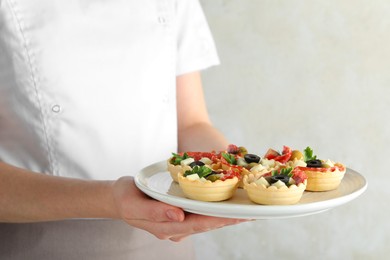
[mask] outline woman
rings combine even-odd
[[[121,1],[73,0],[69,1],[37,0],[0,0],[0,240],[0,259],[158,259],[192,258],[193,252],[189,239],[183,241],[188,235],[242,222],[234,219],[224,219],[184,213],[182,209],[150,199],[136,188],[132,176],[149,164],[166,159],[174,151],[225,149],[228,142],[211,124],[207,114],[199,71],[218,63],[214,45],[198,0],[135,0]]]

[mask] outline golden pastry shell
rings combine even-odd
[[[223,180],[217,180],[213,182],[210,181],[192,180],[185,177],[181,174],[178,174],[178,181],[179,185],[186,197],[196,200],[209,202],[216,201],[223,201],[231,198],[234,194],[238,186],[238,178],[236,177],[222,181]]]
[[[243,183],[248,196],[252,202],[259,204],[268,205],[289,205],[298,203],[302,196],[306,187],[306,179],[304,182],[297,185],[293,184],[288,187],[284,186],[279,188],[272,186],[267,187],[261,184],[256,184],[255,181],[260,178],[263,174],[249,174],[244,176]]]
[[[184,174],[185,171],[190,170],[191,170],[191,167],[187,165],[183,166],[179,164],[180,165],[175,165],[171,163],[171,157],[168,161],[167,159],[167,168],[172,178],[175,182],[178,182],[178,174]]]
[[[318,171],[304,170],[304,171],[308,178],[307,181],[307,185],[306,190],[309,191],[328,191],[333,190],[338,188],[344,176],[346,171],[344,166],[341,168],[345,170],[340,171],[338,167],[335,171]]]

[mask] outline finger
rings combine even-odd
[[[176,222],[153,222],[145,220],[135,220],[133,219],[126,222],[132,226],[146,231],[153,235],[159,239],[163,240],[167,240],[171,238],[172,237],[174,233],[165,231],[170,229],[162,226],[169,225],[174,223]]]
[[[145,221],[135,220],[137,221],[128,221],[129,224],[145,230],[154,235],[160,239],[169,239],[172,241],[178,242],[193,234],[200,233],[208,231],[230,225],[238,224],[247,220],[235,219],[221,218],[208,216],[204,216],[195,214],[188,214],[183,222],[168,222],[160,223]]]
[[[253,220],[241,219],[232,219],[224,218],[210,217],[213,218],[211,222],[207,221],[208,223],[206,226],[198,228],[194,228],[191,234],[192,235],[193,234],[205,232],[212,230],[219,229],[227,226],[234,225],[245,222],[251,221]],[[170,237],[169,239],[174,242],[179,242],[185,239],[189,236],[189,234],[185,234],[183,235],[178,235]],[[204,216],[196,216],[195,219],[204,218]],[[215,221],[218,223],[214,225],[213,222],[215,223]],[[199,220],[194,220],[197,221],[201,221]]]
[[[133,219],[140,219],[147,220],[153,222],[162,222],[169,221],[180,222],[184,220],[185,216],[184,211],[180,208],[157,201],[147,196],[143,196],[143,198],[136,203],[137,209],[133,211]]]
[[[146,202],[142,208],[137,214],[141,215],[140,218],[146,220],[154,222],[167,222],[165,221],[172,222],[181,222],[185,219],[185,215],[183,210],[179,208],[159,202],[151,200]]]
[[[192,230],[196,233],[199,231],[217,229],[215,228],[220,228],[226,226],[233,225],[247,221],[246,219],[226,218],[222,217],[218,217],[202,215],[194,214],[191,213],[186,215],[185,223],[186,222],[190,225],[192,226]]]
[[[190,236],[188,235],[184,235],[186,236],[175,236],[168,239],[171,240],[173,242],[180,242],[184,240]]]

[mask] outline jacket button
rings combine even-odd
[[[165,25],[167,21],[166,22],[166,18],[162,16],[159,16],[158,18],[158,22],[163,25]]]
[[[51,109],[54,113],[58,113],[61,112],[61,106],[59,105],[53,105]]]

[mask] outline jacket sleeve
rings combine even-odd
[[[219,60],[214,41],[208,24],[199,0],[179,0],[176,1],[177,37],[177,63],[176,74],[178,75],[205,69],[211,66],[217,65],[219,64]]]

